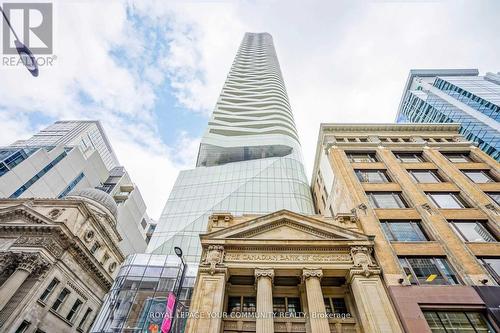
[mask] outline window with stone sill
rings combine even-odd
[[[425,193],[428,197],[438,208],[447,209],[451,209],[470,208],[466,201],[461,197],[459,193],[451,192],[434,192],[432,193]]]
[[[409,173],[412,177],[417,183],[438,183],[443,182],[441,178],[435,170],[408,170]]]
[[[399,161],[403,163],[416,163],[425,162],[425,160],[422,155],[421,153],[403,153],[395,152],[394,154]]]
[[[16,329],[15,333],[25,333],[29,327],[31,323],[25,320],[19,325],[20,326]]]
[[[356,175],[360,181],[360,182],[367,183],[386,183],[390,182],[390,179],[385,170],[355,170]]]
[[[39,299],[40,300],[43,302],[45,302],[48,298],[55,288],[60,282],[58,279],[54,278],[49,284],[42,294],[41,295]]]
[[[450,162],[457,163],[473,162],[469,155],[469,153],[447,153],[443,152],[442,155],[447,158]]]
[[[396,221],[391,220],[389,221],[381,221],[381,225],[384,232],[389,241],[415,242],[422,241],[427,241],[428,239],[420,226],[420,222],[416,221]]]
[[[347,308],[347,306],[344,298],[340,297],[325,297],[324,300],[325,307],[327,315],[328,314],[346,314],[344,315],[350,314]]]
[[[78,328],[83,329],[85,324],[87,320],[87,319],[92,312],[93,310],[89,307],[84,314],[84,315],[80,321]]]
[[[449,222],[453,229],[464,241],[469,242],[497,242],[496,238],[491,234],[486,226],[486,221],[450,221]]]
[[[277,316],[288,314],[297,314],[302,312],[300,298],[296,297],[273,297],[273,313]]]
[[[500,285],[500,257],[481,257],[483,258],[478,258],[481,263],[494,279],[497,283],[498,284]]]
[[[496,192],[490,192],[486,193],[497,205],[500,205],[500,193]]]
[[[455,273],[449,265],[447,260],[445,258],[435,257],[400,257],[399,260],[407,277],[411,284],[420,285],[455,285],[460,283]]]
[[[228,313],[252,313],[256,312],[256,297],[252,296],[229,296],[228,299]]]
[[[423,313],[432,333],[451,332],[459,332],[494,333],[495,331],[484,315],[480,312],[448,311],[430,311],[424,310]]]
[[[488,170],[465,170],[463,171],[462,171],[471,181],[478,184],[487,183],[492,183],[496,182],[496,181],[492,175],[490,174]]]
[[[375,153],[369,153],[371,152],[365,153],[359,152],[346,152],[348,159],[353,163],[373,163],[378,161]]]
[[[83,303],[80,299],[76,299],[74,303],[67,315],[65,319],[72,323],[75,316],[75,315],[78,311]]]
[[[60,293],[58,297],[52,306],[51,309],[57,312],[57,311],[64,302],[69,294],[70,294],[70,291],[66,288],[64,288]]]
[[[367,195],[372,205],[376,208],[386,209],[395,208],[407,208],[409,207],[403,198],[401,192],[366,192]]]

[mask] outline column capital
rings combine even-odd
[[[317,268],[311,269],[313,268],[304,268],[302,272],[302,280],[304,281],[310,278],[314,278],[321,279],[323,276],[323,272],[321,269]]]
[[[18,265],[17,268],[18,269],[24,270],[30,273],[31,273],[36,270],[37,270],[42,266],[47,266],[48,264],[44,261],[46,260],[41,259],[39,254],[33,253],[18,253],[17,256]]]
[[[274,279],[274,270],[269,268],[255,268],[254,274],[257,281],[258,280],[261,278],[269,278],[272,282]]]

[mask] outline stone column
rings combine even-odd
[[[350,248],[354,266],[349,270],[348,279],[356,308],[359,315],[359,320],[365,332],[382,333],[403,333],[389,297],[380,277],[381,272],[377,265],[372,261],[371,254],[372,249],[362,246]]]
[[[256,333],[274,333],[273,307],[272,290],[272,284],[274,277],[274,269],[264,269],[256,268],[255,273],[257,292],[257,305],[256,309],[257,313],[256,326]]]
[[[224,303],[227,275],[227,269],[223,268],[218,268],[216,272],[211,273],[207,270],[203,269],[199,272],[189,312],[196,315],[188,319],[185,332],[190,333],[217,333],[222,332],[222,316]]]
[[[311,331],[315,333],[330,333],[328,318],[326,316],[326,311],[320,281],[323,275],[322,269],[304,269],[303,272],[302,277],[306,287],[306,294],[307,298],[309,319],[311,327]]]
[[[17,291],[28,277],[40,264],[39,255],[35,254],[30,254],[23,253],[16,255],[17,262],[18,260],[18,265],[15,271],[11,275],[3,284],[0,288],[0,310],[2,310],[12,297]]]

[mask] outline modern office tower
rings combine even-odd
[[[489,73],[480,77],[477,69],[440,69],[438,70],[411,70],[407,81],[399,107],[396,122],[401,123],[457,123],[461,125],[460,132],[466,139],[474,142],[485,152],[500,162],[500,74]]]
[[[146,213],[146,206],[139,190],[133,183],[125,169],[120,166],[102,127],[98,121],[61,121],[53,124],[36,134],[28,140],[20,140],[9,146],[0,148],[0,197],[7,198],[64,198],[73,191],[88,188],[99,188],[112,196],[118,204],[118,223],[117,227],[123,239],[120,243],[123,253],[128,254],[142,252],[146,249],[147,227],[148,217]]]
[[[128,258],[120,270],[119,277],[108,296],[91,331],[96,332],[127,332],[130,328],[154,331],[160,328],[163,317],[150,315],[159,312],[164,313],[166,296],[178,282],[179,272],[179,259],[172,255],[175,246],[181,247],[188,269],[179,298],[183,307],[188,307],[201,253],[200,234],[206,232],[209,219],[213,212],[229,212],[236,216],[247,214],[263,214],[282,209],[312,215],[314,211],[310,190],[304,170],[300,145],[292,114],[271,36],[266,33],[246,33],[240,46],[200,145],[195,169],[181,171],[167,201],[147,249],[148,254],[137,254]],[[173,332],[182,332],[186,320],[176,321]]]
[[[174,246],[182,246],[187,262],[198,262],[200,258],[199,234],[205,232],[209,216],[212,212],[225,211],[237,215],[267,213],[282,209],[308,214],[313,214],[313,206],[302,161],[299,140],[271,35],[267,33],[246,33],[240,46],[200,145],[195,169],[182,171],[179,175],[165,206],[147,250],[156,254],[170,254]]]
[[[460,124],[321,124],[312,179],[313,196],[319,213],[327,216],[353,210],[363,233],[371,235],[374,242],[373,255],[382,271],[382,275],[405,332],[444,332],[456,328],[469,331],[498,332],[500,323],[498,304],[500,297],[500,237],[500,165],[459,133]]]
[[[78,120],[76,121],[58,121],[44,129],[40,131],[30,138],[26,140],[18,140],[10,146],[15,147],[25,148],[30,147],[42,147],[65,146],[72,147],[79,146],[86,157],[96,151],[99,153],[107,169],[110,170],[114,167],[120,164],[99,121],[84,121]]]
[[[83,189],[74,193],[66,199],[0,199],[0,331],[12,333],[31,332],[41,333],[58,332],[62,333],[87,332],[97,313],[118,272],[118,268],[125,257],[119,246],[120,235],[117,229],[117,205],[110,195],[96,189]]]

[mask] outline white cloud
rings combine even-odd
[[[219,1],[140,1],[55,1],[55,9],[57,62],[53,68],[43,69],[36,80],[23,70],[0,68],[0,144],[6,144],[34,132],[27,118],[39,113],[58,119],[80,118],[101,119],[120,160],[140,188],[152,217],[157,218],[180,169],[194,165],[199,138],[191,137],[181,128],[176,129],[180,134],[176,142],[163,142],[157,124],[157,112],[172,112],[168,110],[155,110],[155,103],[161,94],[171,90],[180,106],[208,116],[211,112],[245,31],[267,31],[273,35],[278,55],[301,139],[307,170],[311,171],[318,129],[321,122],[392,122],[408,72],[411,68],[456,67],[477,67],[482,71],[497,71],[499,47],[496,34],[500,29],[500,22],[495,16],[499,9],[497,2],[388,2],[318,1],[305,3],[301,1],[277,1],[239,2]],[[135,21],[127,17],[127,10],[133,13]],[[121,52],[121,57],[112,56],[112,51]],[[93,103],[82,103],[82,95]]]

